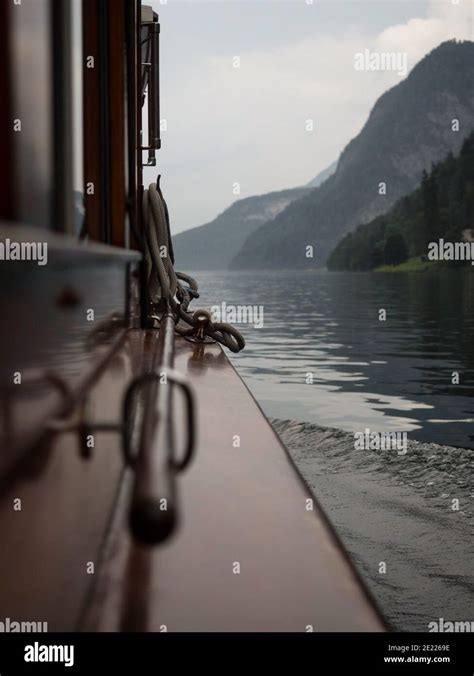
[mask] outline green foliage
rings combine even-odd
[[[423,170],[430,174],[433,163],[440,163],[451,152],[459,156],[463,138],[474,129],[474,41],[457,42],[453,40],[441,44],[414,66],[408,77],[386,92],[377,100],[363,129],[347,146],[340,156],[336,172],[321,185],[290,204],[272,220],[262,224],[249,235],[230,266],[237,269],[290,268],[312,268],[327,264],[328,257],[344,236],[358,226],[386,213],[405,195],[410,195],[421,183]],[[454,204],[461,212],[466,206],[464,188],[459,187],[463,194],[449,200],[450,215],[445,213],[447,203],[440,184],[442,177],[436,176],[426,187],[427,208],[432,214],[426,216],[420,195],[413,210],[400,206],[396,214],[397,225],[407,244],[409,257],[422,250],[427,238],[435,229],[449,218]],[[344,268],[367,269],[376,263],[384,246],[385,233],[380,241],[366,242],[367,252],[359,239],[357,254],[344,259]],[[314,246],[315,258],[306,258],[304,252],[308,243]],[[387,186],[387,194],[381,197],[377,188],[382,180]],[[456,231],[461,221],[453,216],[449,226]],[[381,232],[391,224],[383,220],[376,225]],[[459,119],[460,132],[452,131],[453,119]],[[421,241],[414,242],[410,229],[415,231]]]
[[[378,272],[424,272],[433,268],[437,264],[420,257],[413,257],[398,265],[383,265],[375,269]]]
[[[398,265],[410,258],[426,256],[428,243],[442,238],[446,241],[462,241],[464,230],[474,228],[474,132],[465,139],[458,157],[454,157],[451,153],[441,162],[433,166],[430,172],[423,172],[421,184],[414,192],[398,201],[391,210],[367,224],[361,225],[352,233],[344,237],[332,253],[328,262],[329,269],[338,270],[369,270],[385,265]]]
[[[394,232],[388,236],[385,242],[383,253],[384,263],[387,265],[398,265],[404,262],[408,259],[408,251],[404,236],[397,232]]]

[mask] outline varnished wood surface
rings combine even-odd
[[[125,184],[126,174],[125,137],[125,68],[126,64],[125,55],[125,9],[123,0],[108,0],[107,12],[108,20],[108,55],[109,71],[108,76],[110,123],[110,139],[109,143],[110,163],[110,191],[113,196],[110,206],[111,232],[111,244],[120,247],[128,246],[125,240],[125,210],[127,197]]]
[[[89,459],[80,457],[76,434],[69,433],[56,436],[49,445],[30,453],[23,472],[0,494],[0,530],[2,541],[0,560],[0,621],[9,618],[13,621],[47,622],[49,631],[70,631],[76,628],[99,565],[100,550],[114,504],[123,468],[121,453],[115,435],[99,433],[95,436],[95,446]],[[95,420],[115,421],[123,388],[129,380],[134,365],[121,354],[113,361],[91,396],[91,414]],[[21,500],[21,511],[15,508],[17,499]]]
[[[129,267],[138,263],[139,255],[135,252],[95,244],[79,245],[70,238],[43,231],[40,239],[48,243],[48,266],[38,266],[34,261],[22,263],[3,261],[0,267],[1,311],[0,319],[0,483],[5,473],[41,434],[46,418],[61,409],[62,398],[48,380],[41,380],[41,374],[51,373],[60,378],[74,391],[92,374],[110,349],[113,333],[99,330],[106,327],[111,317],[122,317],[122,325],[116,326],[123,331],[136,312],[138,299],[127,301],[127,283]],[[0,236],[17,242],[38,240],[37,231],[18,225],[14,227],[0,226]],[[14,384],[15,374],[19,374],[22,380],[21,384]],[[89,310],[94,310],[94,321],[87,320]]]
[[[316,503],[313,510],[307,510],[310,494],[289,460],[286,452],[219,346],[196,347],[183,339],[178,339],[175,367],[190,379],[198,399],[198,453],[193,463],[179,481],[181,523],[177,534],[168,543],[155,548],[144,548],[131,541],[127,523],[131,478],[130,474],[124,486],[106,549],[104,562],[83,628],[97,630],[174,631],[302,631],[366,631],[383,630],[383,625]],[[240,448],[236,442],[236,435],[240,436]],[[131,340],[138,340],[140,331]]]
[[[312,497],[292,466],[286,452],[219,346],[198,347],[178,338],[175,367],[189,378],[198,399],[198,453],[188,470],[178,478],[180,524],[176,533],[167,543],[153,548],[140,546],[131,540],[128,523],[133,472],[125,469],[118,435],[98,433],[90,459],[80,458],[76,434],[59,434],[50,446],[29,454],[24,470],[0,494],[0,531],[2,535],[2,555],[0,559],[0,605],[3,617],[18,621],[47,622],[49,630],[218,631],[317,631],[359,631],[383,629],[382,624],[315,502],[313,511],[306,508]],[[119,421],[123,394],[132,377],[151,370],[158,340],[157,331],[131,330],[93,389],[89,414],[92,420]],[[174,394],[177,447],[182,448],[183,436],[178,430],[183,411],[178,393]],[[16,500],[21,499],[21,510],[14,510]],[[240,437],[240,448],[235,443],[236,434]]]
[[[13,153],[14,149],[12,127],[12,91],[11,72],[9,68],[10,48],[10,19],[9,14],[12,8],[10,4],[2,2],[0,6],[0,92],[2,92],[2,104],[0,108],[0,156],[2,160],[0,164],[0,184],[2,188],[0,192],[0,219],[12,219],[15,215],[14,192],[14,176],[11,168],[15,160]]]
[[[94,192],[85,191],[85,210],[88,236],[91,240],[100,241],[102,234],[100,197],[102,192],[100,167],[101,157],[100,119],[100,74],[99,63],[100,53],[98,4],[96,0],[82,0],[83,26],[83,52],[85,60],[93,56],[94,62],[94,68],[83,67],[83,85],[84,95],[83,112],[85,133],[84,138],[84,184],[94,184]]]

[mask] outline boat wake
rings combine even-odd
[[[471,563],[473,559],[472,528],[474,521],[474,489],[472,481],[473,450],[409,441],[406,455],[395,451],[356,450],[352,433],[302,422],[274,419],[272,423],[305,480],[313,491],[335,528],[390,625],[397,631],[427,631],[431,622],[437,622],[441,618],[447,621],[470,622],[474,619],[474,578]]]

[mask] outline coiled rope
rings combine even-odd
[[[174,270],[174,256],[171,238],[168,209],[159,185],[160,175],[157,183],[152,183],[143,194],[143,223],[145,234],[145,252],[147,267],[147,284],[149,297],[155,313],[152,317],[159,322],[159,311],[169,310],[174,314],[176,324],[175,331],[184,336],[194,336],[199,326],[206,335],[236,353],[244,348],[245,341],[241,333],[230,324],[212,321],[210,312],[203,310],[188,311],[189,305],[192,300],[199,297],[197,282],[188,275]],[[202,318],[207,319],[203,324]]]

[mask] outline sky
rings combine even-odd
[[[209,222],[238,198],[304,185],[337,158],[348,142],[360,131],[378,97],[406,76],[395,71],[363,71],[354,69],[355,55],[367,49],[376,53],[394,52],[407,54],[408,72],[426,54],[446,39],[474,39],[474,0],[178,0],[150,0],[161,19],[161,117],[167,128],[162,131],[162,148],[158,153],[158,167],[145,170],[145,184],[156,180],[157,173],[162,174],[161,185],[170,210],[173,233]]]

